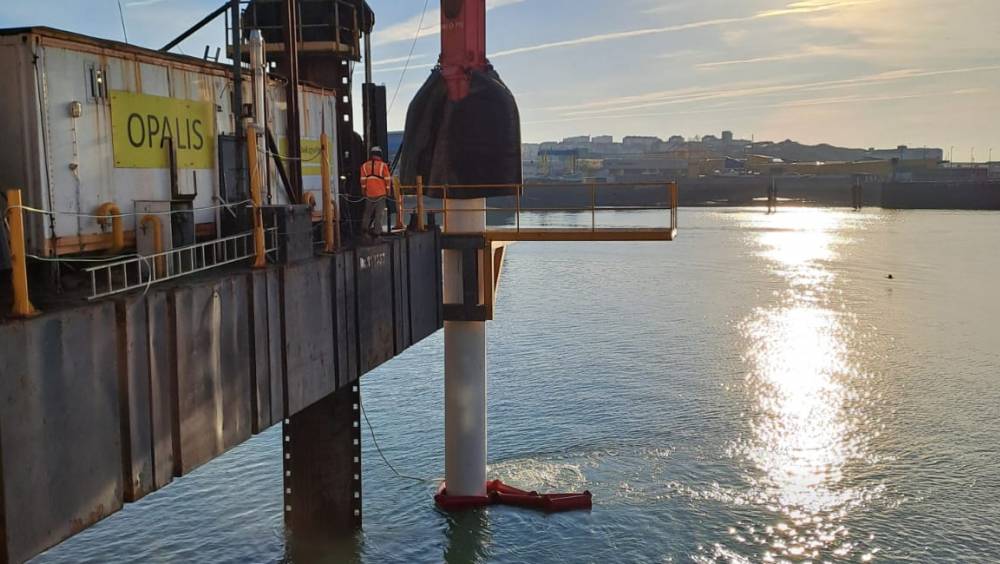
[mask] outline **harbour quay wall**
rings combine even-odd
[[[882,207],[892,209],[945,209],[968,210],[1000,210],[1000,180],[989,181],[982,180],[978,181],[958,181],[894,182],[886,183],[883,190]]]
[[[1000,210],[1000,180],[983,180],[882,182],[868,177],[862,184],[863,205],[891,209],[937,209]],[[587,207],[591,204],[593,186],[596,186],[596,201],[599,206],[639,206],[666,205],[666,191],[661,186],[617,184],[553,183],[526,184],[521,201],[521,208]],[[770,177],[764,176],[734,176],[726,177],[683,178],[677,180],[679,205],[687,207],[712,206],[765,206]],[[775,176],[781,206],[795,205],[837,207],[851,207],[853,178],[849,176]],[[490,204],[500,207],[515,207],[513,198],[490,199]],[[661,179],[664,184],[671,180]]]
[[[521,202],[522,208],[588,207],[593,202],[592,186],[596,186],[596,202],[598,206],[659,206],[668,204],[668,196],[663,186],[647,185],[651,182],[669,183],[671,178],[635,180],[636,185],[630,187],[629,180],[622,180],[623,184],[610,185],[578,183],[530,183],[525,186]],[[710,206],[764,206],[770,180],[768,176],[735,176],[729,177],[678,178],[678,205],[687,207]],[[852,207],[853,177],[847,176],[805,177],[793,176],[780,176],[775,178],[783,205],[804,205]],[[864,205],[880,206],[882,198],[882,184],[876,180],[863,182]],[[490,198],[490,204],[499,207],[515,207],[514,198]]]

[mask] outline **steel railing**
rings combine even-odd
[[[488,185],[426,185],[419,179],[416,185],[398,185],[396,202],[402,214],[413,213],[417,214],[417,227],[422,230],[428,214],[441,215],[443,228],[448,232],[449,216],[458,213],[480,212],[513,214],[513,225],[487,226],[487,231],[498,235],[507,232],[515,239],[529,231],[531,240],[544,239],[544,232],[551,232],[553,240],[561,239],[560,234],[579,234],[590,232],[597,238],[612,240],[617,232],[623,240],[640,238],[640,234],[648,234],[650,239],[671,239],[675,236],[678,224],[678,190],[676,182],[622,183],[579,183],[526,185],[520,184]],[[598,213],[612,211],[653,211],[666,212],[667,226],[623,227],[601,226],[598,221]],[[531,190],[539,191],[558,190],[586,190],[589,194],[588,205],[544,206],[529,207],[524,204],[525,193]],[[664,203],[653,205],[624,205],[600,204],[599,194],[611,199],[610,190],[633,188],[660,188],[664,190]],[[524,213],[538,214],[555,213],[590,214],[589,226],[525,227],[521,219]],[[449,194],[461,194],[462,198],[475,198],[477,192],[481,192],[488,203],[482,208],[462,208],[458,210],[448,210]],[[500,198],[513,198],[513,205],[492,205]],[[437,207],[427,207],[428,198],[440,202]],[[506,191],[510,194],[495,195],[499,191]],[[413,205],[407,205],[408,199]]]
[[[357,5],[346,0],[300,0],[298,4],[298,33],[300,50],[307,50],[308,44],[331,44],[336,52],[346,48],[353,54],[359,53],[362,21]],[[283,25],[280,10],[283,6],[280,0],[241,0],[242,16],[241,26],[246,30],[256,29],[261,31],[267,44],[276,48],[283,45]],[[325,22],[302,23],[307,15],[312,15],[304,12],[304,4],[309,4],[311,8],[322,7],[328,9],[330,19]],[[232,53],[232,22],[226,17],[227,52]]]
[[[154,284],[249,259],[256,256],[252,231],[244,233],[185,246],[158,253],[133,257],[85,269],[91,278],[91,294],[88,299],[93,300],[141,288],[147,288]],[[265,230],[266,247],[265,253],[270,256],[278,250],[278,231],[276,226]]]

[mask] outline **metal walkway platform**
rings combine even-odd
[[[419,180],[415,186],[399,186],[403,201],[396,201],[404,215],[415,214],[420,230],[429,217],[443,226],[447,235],[478,235],[495,242],[537,241],[587,242],[674,241],[678,227],[678,191],[676,183],[578,183],[523,185],[424,185]],[[450,217],[471,212],[488,214],[486,233],[465,234],[449,229]],[[606,225],[600,221],[606,212],[650,212],[640,219],[655,225],[636,226]],[[450,194],[460,194],[462,198],[475,198],[478,193],[483,194],[484,208],[448,209]],[[545,225],[546,219],[557,217],[551,225]],[[427,207],[427,200],[433,200],[434,207]]]
[[[491,241],[542,241],[587,242],[635,241],[671,241],[676,237],[677,229],[672,227],[668,228],[600,228],[596,229],[576,228],[535,228],[515,230],[509,229],[489,229],[485,234],[487,239]]]

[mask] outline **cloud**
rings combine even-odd
[[[129,8],[138,7],[148,6],[158,4],[166,0],[133,0],[125,3],[125,7]]]
[[[599,34],[560,41],[550,42],[500,51],[489,55],[493,58],[532,52],[562,47],[569,47],[645,36],[700,28],[721,26],[727,24],[745,21],[751,18],[721,18],[668,26]]]
[[[768,10],[757,13],[754,18],[762,18],[812,13],[853,6],[857,5],[872,4],[880,0],[801,0],[803,1],[794,2],[781,9]]]
[[[556,48],[584,45],[696,29],[718,27],[770,18],[813,13],[878,2],[880,0],[806,0],[789,4],[784,9],[761,11],[749,16],[718,18],[659,27],[647,28],[617,32],[598,34],[510,49],[491,54],[492,58],[527,53]]]
[[[806,46],[795,52],[751,58],[718,61],[702,63],[695,65],[696,69],[704,70],[739,65],[774,62],[829,56],[853,56],[861,54],[861,50],[855,48],[831,46]]]
[[[427,57],[429,55],[423,54],[415,54],[411,56],[403,56],[390,58],[378,59],[373,60],[372,64],[373,68],[390,64],[406,62],[408,60],[419,60]],[[385,71],[390,69],[381,69]],[[410,68],[414,68],[412,65]]]
[[[440,34],[440,27],[441,13],[439,8],[427,10],[423,17],[423,24],[421,25],[421,14],[416,15],[402,22],[390,25],[380,31],[377,26],[373,35],[373,45],[383,45],[403,41],[413,41],[414,37],[421,38]],[[487,0],[486,5],[487,11],[505,6],[519,4],[526,0]],[[431,4],[438,4],[437,0],[433,0]]]
[[[523,124],[555,123],[611,119],[615,120],[658,117],[735,112],[744,112],[763,109],[784,109],[815,106],[826,106],[844,104],[863,104],[936,97],[945,97],[980,94],[984,89],[972,88],[947,91],[908,94],[865,96],[859,95],[788,101],[777,103],[749,105],[721,105],[712,107],[666,112],[621,113],[596,116],[572,116],[559,118],[536,120],[525,120]]]
[[[555,110],[570,110],[563,115],[572,116],[596,116],[618,112],[627,109],[631,110],[672,105],[798,92],[824,91],[828,89],[852,87],[914,79],[938,77],[951,75],[1000,71],[1000,65],[983,66],[935,70],[917,69],[901,69],[851,78],[797,83],[745,84],[740,87],[689,88],[672,91],[665,91],[593,101],[575,105],[549,108]]]
[[[657,55],[656,58],[660,60],[669,60],[687,57],[691,57],[696,56],[703,52],[697,50],[691,49],[681,49],[683,50],[674,51]]]
[[[429,69],[435,67],[438,63],[427,63],[423,64],[418,64],[414,65],[412,64],[407,66],[403,65],[399,66],[384,68],[376,68],[372,70],[377,73],[381,73],[396,72],[406,70],[425,69]]]

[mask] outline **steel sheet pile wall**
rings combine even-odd
[[[346,387],[357,381],[361,373],[358,366],[357,293],[354,263],[356,257],[354,252],[344,252],[334,255],[332,270],[335,294],[333,315],[335,331],[334,344],[337,367],[337,382],[339,387]]]
[[[181,476],[249,438],[251,429],[250,367],[247,278],[243,276],[179,288],[173,291],[174,339],[177,361],[175,378],[176,394],[174,429],[176,439],[174,445],[175,467]]]
[[[337,386],[333,341],[333,318],[332,261],[328,256],[319,259],[288,266],[283,271],[283,299],[286,331],[285,336],[285,361],[287,412],[294,413],[300,411],[317,400],[334,392]]]
[[[407,236],[407,245],[408,268],[407,273],[409,282],[406,286],[409,292],[411,343],[417,343],[443,327],[442,295],[441,274],[441,243],[439,231],[429,231],[417,236]]]
[[[0,563],[20,562],[57,543],[214,458],[258,432],[313,405],[340,390],[350,389],[360,376],[441,327],[439,235],[432,231],[389,240],[385,243],[261,271],[224,273],[110,301],[50,312],[33,319],[0,324],[0,399]]]
[[[6,546],[0,547],[0,562],[20,562],[82,530],[123,507],[122,468],[114,303],[103,303],[0,326],[3,359],[0,363],[0,394],[3,404],[0,415],[0,458],[2,462],[3,538]]]
[[[395,355],[395,332],[394,328],[392,258],[391,243],[358,248],[355,264],[358,312],[357,324],[359,339],[359,361],[361,374],[367,372],[377,367]]]
[[[1000,210],[1000,181],[984,181],[967,182],[918,182],[886,183],[883,189],[881,206],[890,209],[955,209],[978,210]]]
[[[252,404],[252,411],[255,415],[253,432],[257,433],[281,421],[285,412],[283,373],[283,350],[284,334],[281,317],[280,287],[281,272],[277,270],[254,271],[250,276],[252,299],[250,312],[253,340],[251,345],[252,365],[251,379],[253,383]]]

